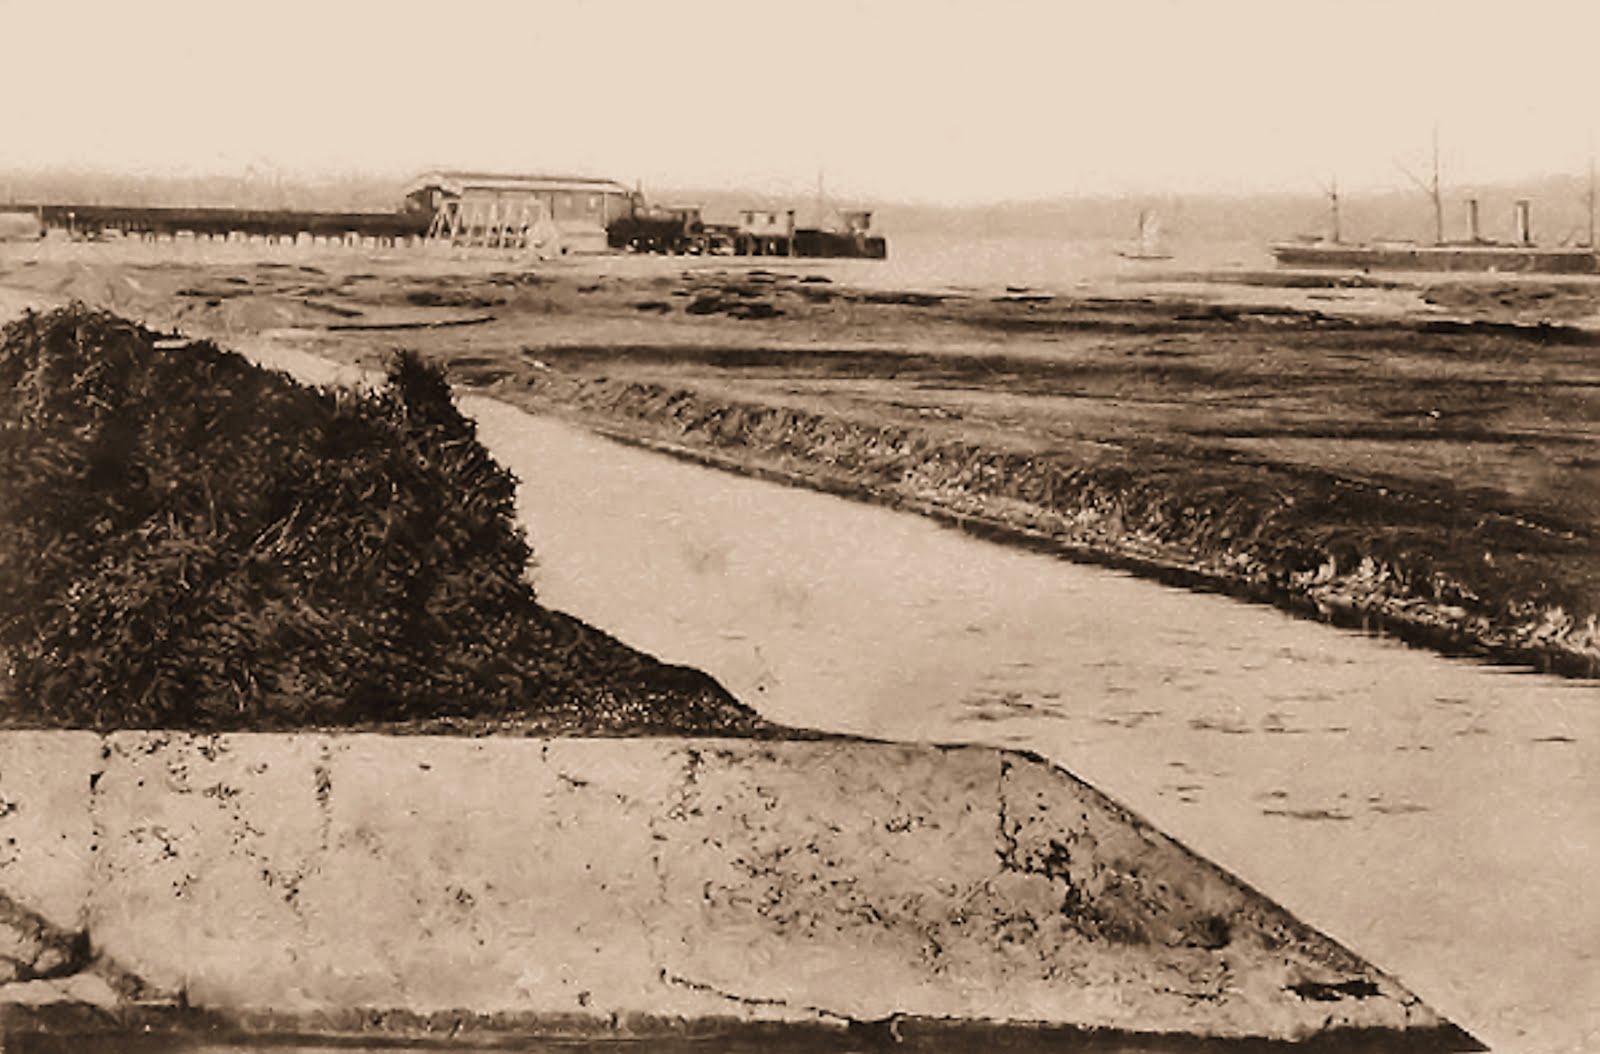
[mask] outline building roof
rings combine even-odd
[[[437,188],[453,194],[461,194],[467,190],[528,191],[563,191],[629,194],[629,188],[614,180],[594,177],[542,174],[516,174],[437,170],[424,173],[411,181],[404,192],[408,195],[422,189]]]
[[[795,229],[843,229],[847,224],[849,214],[868,213],[870,228],[877,215],[876,209],[858,209],[826,204],[820,205],[810,200],[798,200],[792,204],[780,205],[742,205],[736,208],[717,210],[717,219],[729,215],[736,222],[743,222],[746,213],[755,213],[764,220],[765,214],[774,214],[778,223],[783,224],[787,211],[795,212]]]

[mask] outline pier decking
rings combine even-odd
[[[337,212],[219,208],[182,208],[61,204],[25,207],[36,214],[45,230],[63,230],[74,236],[95,237],[106,231],[148,238],[191,236],[226,239],[236,237],[292,241],[302,237],[330,239],[372,239],[387,245],[425,237],[432,216],[413,212]]]

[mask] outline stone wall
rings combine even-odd
[[[112,991],[226,1012],[314,1017],[358,1011],[448,1012],[526,1022],[731,1019],[846,1024],[888,1019],[1005,1022],[1216,1036],[1302,1037],[1331,1030],[1414,1029],[1418,1038],[1452,1031],[1400,985],[1063,771],[1029,755],[991,750],[833,740],[785,742],[662,739],[558,740],[318,735],[13,732],[0,734],[0,891],[52,947],[87,948]]]

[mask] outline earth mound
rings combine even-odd
[[[370,726],[599,734],[670,732],[753,734],[772,729],[701,672],[659,663],[577,620],[539,605],[525,571],[533,554],[514,517],[515,479],[478,443],[474,425],[456,409],[442,372],[406,352],[395,354],[383,389],[369,393],[309,388],[207,342],[167,338],[120,317],[76,305],[15,320],[0,335],[0,719],[10,726],[219,730]]]

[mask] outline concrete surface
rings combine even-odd
[[[1066,773],[1028,755],[984,749],[839,741],[477,739],[340,735],[0,732],[0,889],[16,908],[0,925],[15,936],[24,915],[62,947],[86,932],[95,971],[117,991],[216,1011],[313,1017],[370,1009],[608,1023],[640,1018],[857,1023],[894,1019],[1011,1022],[1203,1036],[1302,1038],[1326,1032],[1409,1029],[1419,1038],[1452,1031],[1397,983]]]

